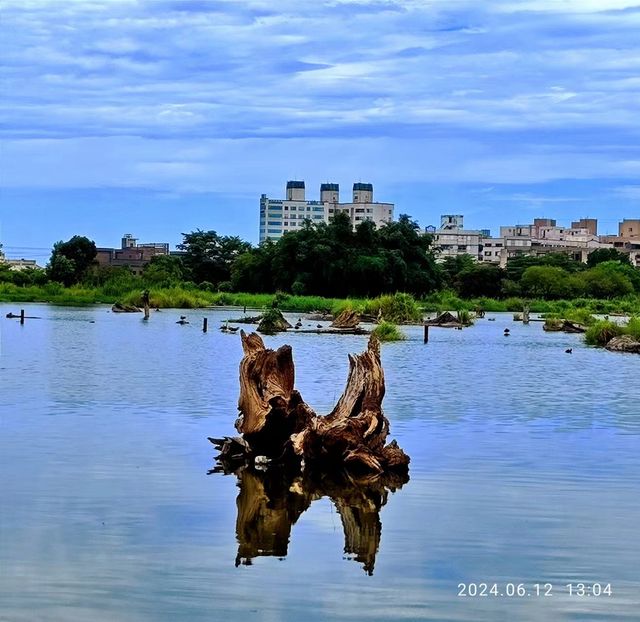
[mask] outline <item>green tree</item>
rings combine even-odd
[[[47,267],[47,275],[50,280],[61,283],[66,286],[70,286],[77,282],[76,276],[77,272],[76,264],[74,260],[67,257],[63,254],[56,254],[55,251]]]
[[[474,263],[473,265],[461,271],[457,276],[455,281],[456,289],[460,295],[465,298],[478,297],[486,297],[499,298],[502,293],[502,286],[505,276],[505,271],[498,266],[490,264],[482,264]]]
[[[532,266],[527,268],[522,276],[520,283],[523,294],[530,297],[538,297],[549,299],[571,298],[577,293],[578,285],[568,272],[560,267],[550,266]]]
[[[251,245],[236,236],[220,236],[214,230],[207,231],[197,230],[190,233],[183,233],[183,241],[177,248],[186,251],[182,259],[187,278],[197,283],[205,281],[210,282],[216,285],[223,281],[229,281],[231,277],[231,267],[234,261],[242,254],[250,250]]]
[[[95,260],[97,253],[96,245],[93,241],[84,236],[75,235],[66,242],[60,241],[54,244],[51,257],[47,269],[48,277],[54,281],[58,281],[68,286],[81,281],[95,264]]]
[[[566,254],[562,253],[550,253],[540,256],[520,256],[509,259],[506,266],[507,278],[515,282],[519,282],[527,269],[536,266],[545,266],[561,268],[568,273],[574,273],[579,272],[585,269],[585,265]]]
[[[144,266],[142,275],[145,281],[151,285],[156,285],[163,284],[167,286],[177,283],[183,280],[184,274],[182,259],[178,256],[164,255],[156,255],[150,259],[149,263]]]
[[[450,288],[454,288],[459,274],[465,270],[473,269],[476,263],[471,255],[467,254],[460,255],[445,257],[440,265],[443,275],[444,283]]]
[[[634,284],[632,279],[635,275],[635,269],[629,265],[624,265],[617,261],[607,261],[599,264],[580,275],[582,281],[587,295],[597,298],[612,298],[628,294],[634,292]]]
[[[587,266],[591,268],[601,263],[611,261],[618,261],[624,264],[630,264],[630,257],[628,253],[622,252],[615,248],[599,248],[590,253],[587,258]]]

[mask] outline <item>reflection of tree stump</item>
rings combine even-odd
[[[290,470],[274,467],[265,472],[243,467],[236,472],[238,485],[236,533],[238,541],[238,552],[235,565],[251,565],[253,558],[260,556],[271,556],[282,557],[287,556],[292,527],[313,502],[326,496],[330,498],[341,518],[345,538],[344,553],[363,565],[364,569],[369,575],[373,574],[376,555],[379,548],[382,530],[379,514],[382,507],[387,503],[389,490],[394,491],[407,481],[408,477],[389,476],[355,479],[343,475],[315,477],[311,474],[292,474]]]
[[[237,474],[240,491],[237,500],[237,510],[236,533],[239,545],[236,566],[241,564],[250,565],[253,557],[260,556],[272,556],[283,557],[287,555],[290,535],[292,526],[311,503],[311,495],[289,480],[281,473],[266,474],[248,470],[243,470]]]
[[[367,350],[363,354],[349,356],[350,368],[345,390],[331,413],[323,417],[316,415],[294,388],[295,376],[291,348],[283,345],[276,351],[266,349],[260,336],[254,333],[248,335],[241,331],[244,356],[240,365],[240,388],[239,409],[241,414],[235,425],[248,445],[250,454],[267,456],[271,458],[294,458],[324,470],[346,468],[356,471],[374,473],[407,469],[410,459],[395,442],[385,445],[389,430],[389,423],[382,411],[381,406],[385,391],[384,376],[380,360],[379,341],[374,337],[370,338]],[[215,443],[224,451],[225,441]]]

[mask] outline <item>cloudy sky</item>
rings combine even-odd
[[[640,0],[1,0],[1,78],[1,238],[8,256],[46,257],[51,243],[77,233],[87,235],[101,245],[117,244],[122,233],[132,232],[144,241],[180,242],[180,233],[203,227],[257,241],[259,194],[282,197],[287,179],[305,179],[308,198],[317,199],[321,181],[339,182],[345,199],[354,181],[372,182],[377,200],[396,202],[396,213],[409,213],[423,225],[437,223],[440,213],[463,213],[469,228],[489,228],[548,215],[564,223],[583,216],[599,217],[602,232],[614,231],[619,218],[640,217]]]

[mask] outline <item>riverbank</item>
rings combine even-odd
[[[386,316],[401,315],[409,319],[419,320],[420,313],[465,310],[472,311],[481,310],[489,312],[522,312],[525,302],[533,313],[563,314],[572,309],[580,309],[595,314],[621,314],[640,315],[640,296],[634,295],[608,300],[581,298],[570,300],[524,300],[520,298],[495,299],[487,298],[462,299],[449,291],[438,292],[418,301],[406,294],[386,295],[371,299],[352,298],[342,299],[317,296],[298,296],[286,294],[260,294],[215,292],[194,288],[177,286],[168,288],[150,288],[150,299],[152,307],[167,308],[200,308],[216,306],[233,306],[257,309],[272,306],[275,301],[281,310],[301,313],[319,311],[337,314],[346,308],[352,308],[362,313],[377,316],[380,311]],[[92,288],[79,286],[66,288],[56,283],[49,283],[43,286],[22,287],[2,282],[0,286],[0,302],[39,302],[69,306],[83,306],[95,304],[112,304],[116,302],[141,305],[141,290],[130,290],[122,291],[110,286]]]

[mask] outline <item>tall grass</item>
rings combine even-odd
[[[281,310],[301,312],[327,311],[336,315],[346,308],[351,308],[359,312],[377,316],[380,312],[384,319],[396,323],[421,322],[423,311],[474,311],[479,308],[491,312],[522,312],[524,301],[518,297],[501,300],[486,298],[462,299],[449,290],[434,293],[417,303],[409,294],[384,295],[371,299],[348,298],[344,299],[284,294],[260,294],[213,292],[206,288],[199,288],[194,284],[185,283],[166,287],[151,286],[151,305],[161,307],[186,308],[213,306],[234,306],[260,309],[273,306],[274,299]],[[124,276],[112,280],[101,286],[93,287],[79,285],[67,288],[57,283],[48,283],[42,286],[20,286],[10,283],[0,283],[0,302],[46,302],[63,305],[80,305],[121,302],[139,305],[144,282],[131,276]],[[552,313],[578,322],[578,312],[588,315],[601,314],[617,314],[640,315],[640,295],[635,294],[612,300],[600,300],[584,298],[555,301],[532,300],[527,302],[533,313]]]
[[[372,332],[381,342],[387,342],[404,340],[405,336],[398,328],[395,324],[383,320],[376,326]]]
[[[588,328],[585,334],[585,342],[590,345],[604,346],[614,337],[624,334],[624,327],[608,320],[602,320],[597,322]]]
[[[421,322],[423,313],[415,300],[411,295],[403,293],[397,293],[392,295],[383,295],[373,299],[367,299],[359,310],[364,313],[376,317],[380,317],[388,322],[401,323]]]

